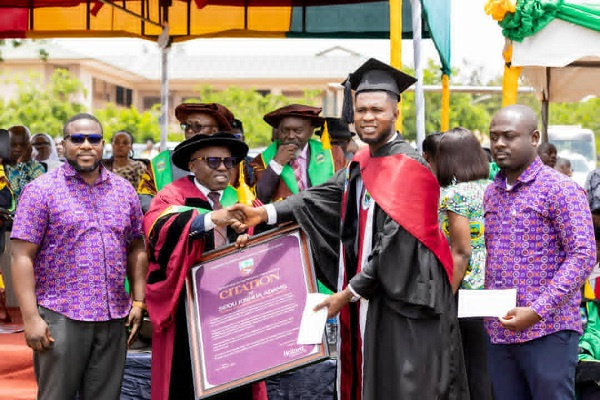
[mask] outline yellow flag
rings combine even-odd
[[[255,198],[255,196],[250,188],[245,181],[244,162],[243,160],[239,165],[239,186],[237,190],[239,203],[244,204],[251,206]]]
[[[321,140],[322,148],[325,150],[331,150],[331,146],[330,137],[328,130],[327,123],[325,122],[323,126],[323,130],[321,136]]]

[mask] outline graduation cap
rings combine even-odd
[[[353,111],[352,94],[352,89],[357,94],[364,91],[385,91],[396,95],[400,100],[400,94],[417,81],[415,78],[376,59],[370,58],[354,72],[349,74],[347,79],[342,84],[344,87],[344,100],[342,112],[342,119],[348,123],[353,122],[354,115]]]

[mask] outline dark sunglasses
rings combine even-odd
[[[237,157],[199,157],[192,160],[199,160],[206,161],[209,168],[217,170],[220,166],[222,162],[227,169],[232,169],[238,162]]]
[[[185,122],[180,124],[181,129],[185,132],[189,129],[191,129],[194,133],[198,133],[202,131],[203,129],[208,128],[215,128],[218,126],[216,125],[203,125],[199,123],[196,122],[190,123]]]
[[[87,140],[90,144],[95,145],[100,144],[104,137],[100,134],[88,134],[76,133],[69,135],[65,136],[64,140],[70,140],[74,144],[83,144]]]

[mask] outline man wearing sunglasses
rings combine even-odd
[[[322,127],[325,118],[320,117],[321,108],[296,104],[292,104],[278,109],[267,114],[263,118],[270,125],[278,130],[278,139],[252,161],[256,183],[256,193],[259,200],[265,204],[283,199],[302,190],[324,183],[332,176],[334,172],[344,167],[342,159],[340,166],[334,163],[331,151],[324,149],[320,141],[312,138],[315,128]]]
[[[230,132],[234,121],[233,113],[226,107],[217,103],[182,103],[175,108],[175,115],[185,136],[186,140],[196,135],[209,135],[219,132]],[[143,211],[146,212],[150,206],[150,202],[155,195],[159,191],[168,184],[182,177],[186,176],[189,172],[182,170],[172,163],[171,158],[172,150],[164,150],[151,160],[151,171],[143,175],[138,188],[138,192]]]
[[[184,282],[186,274],[193,265],[205,252],[236,241],[238,234],[226,226],[229,222],[229,213],[227,207],[238,202],[237,191],[229,184],[232,173],[248,153],[248,146],[230,133],[217,133],[210,136],[198,135],[187,139],[176,147],[172,155],[172,161],[178,168],[192,173],[166,186],[157,194],[144,218],[144,230],[146,234],[150,261],[147,282],[147,299],[150,316],[153,324],[152,400],[174,400],[195,398],[192,377],[192,367],[189,357],[189,345],[184,303],[183,299],[185,295]],[[252,386],[247,386],[225,393],[220,399],[252,400]]]
[[[137,195],[130,183],[100,165],[104,143],[102,127],[98,120],[90,114],[78,114],[67,121],[63,131],[66,163],[33,181],[23,190],[14,221],[11,238],[13,283],[23,318],[26,343],[33,350],[38,388],[38,399],[73,399],[78,391],[81,398],[113,400],[119,397],[127,347],[137,336],[145,307],[145,280],[147,261],[142,228],[142,215]],[[131,285],[131,294],[127,293],[124,286],[126,275]],[[126,326],[133,328],[128,336]]]

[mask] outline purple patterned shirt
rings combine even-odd
[[[496,318],[486,318],[486,325],[492,343],[515,343],[524,342],[563,330],[572,330],[582,333],[582,325],[579,311],[580,301],[580,289],[595,264],[595,241],[592,220],[586,196],[582,188],[566,176],[544,165],[538,158],[522,173],[511,190],[507,190],[504,175],[500,172],[486,191],[484,196],[485,234],[487,252],[485,289],[517,288],[517,306],[530,306],[543,319],[524,331],[515,333],[505,329]]]
[[[92,186],[88,185],[72,167],[66,163],[28,184],[22,192],[16,212],[11,238],[24,240],[40,246],[34,262],[35,290],[38,304],[75,320],[88,321],[102,321],[121,318],[127,316],[130,306],[130,299],[124,287],[127,263],[127,247],[133,240],[143,237],[142,224],[143,217],[136,192],[129,182],[101,167],[101,176]]]

